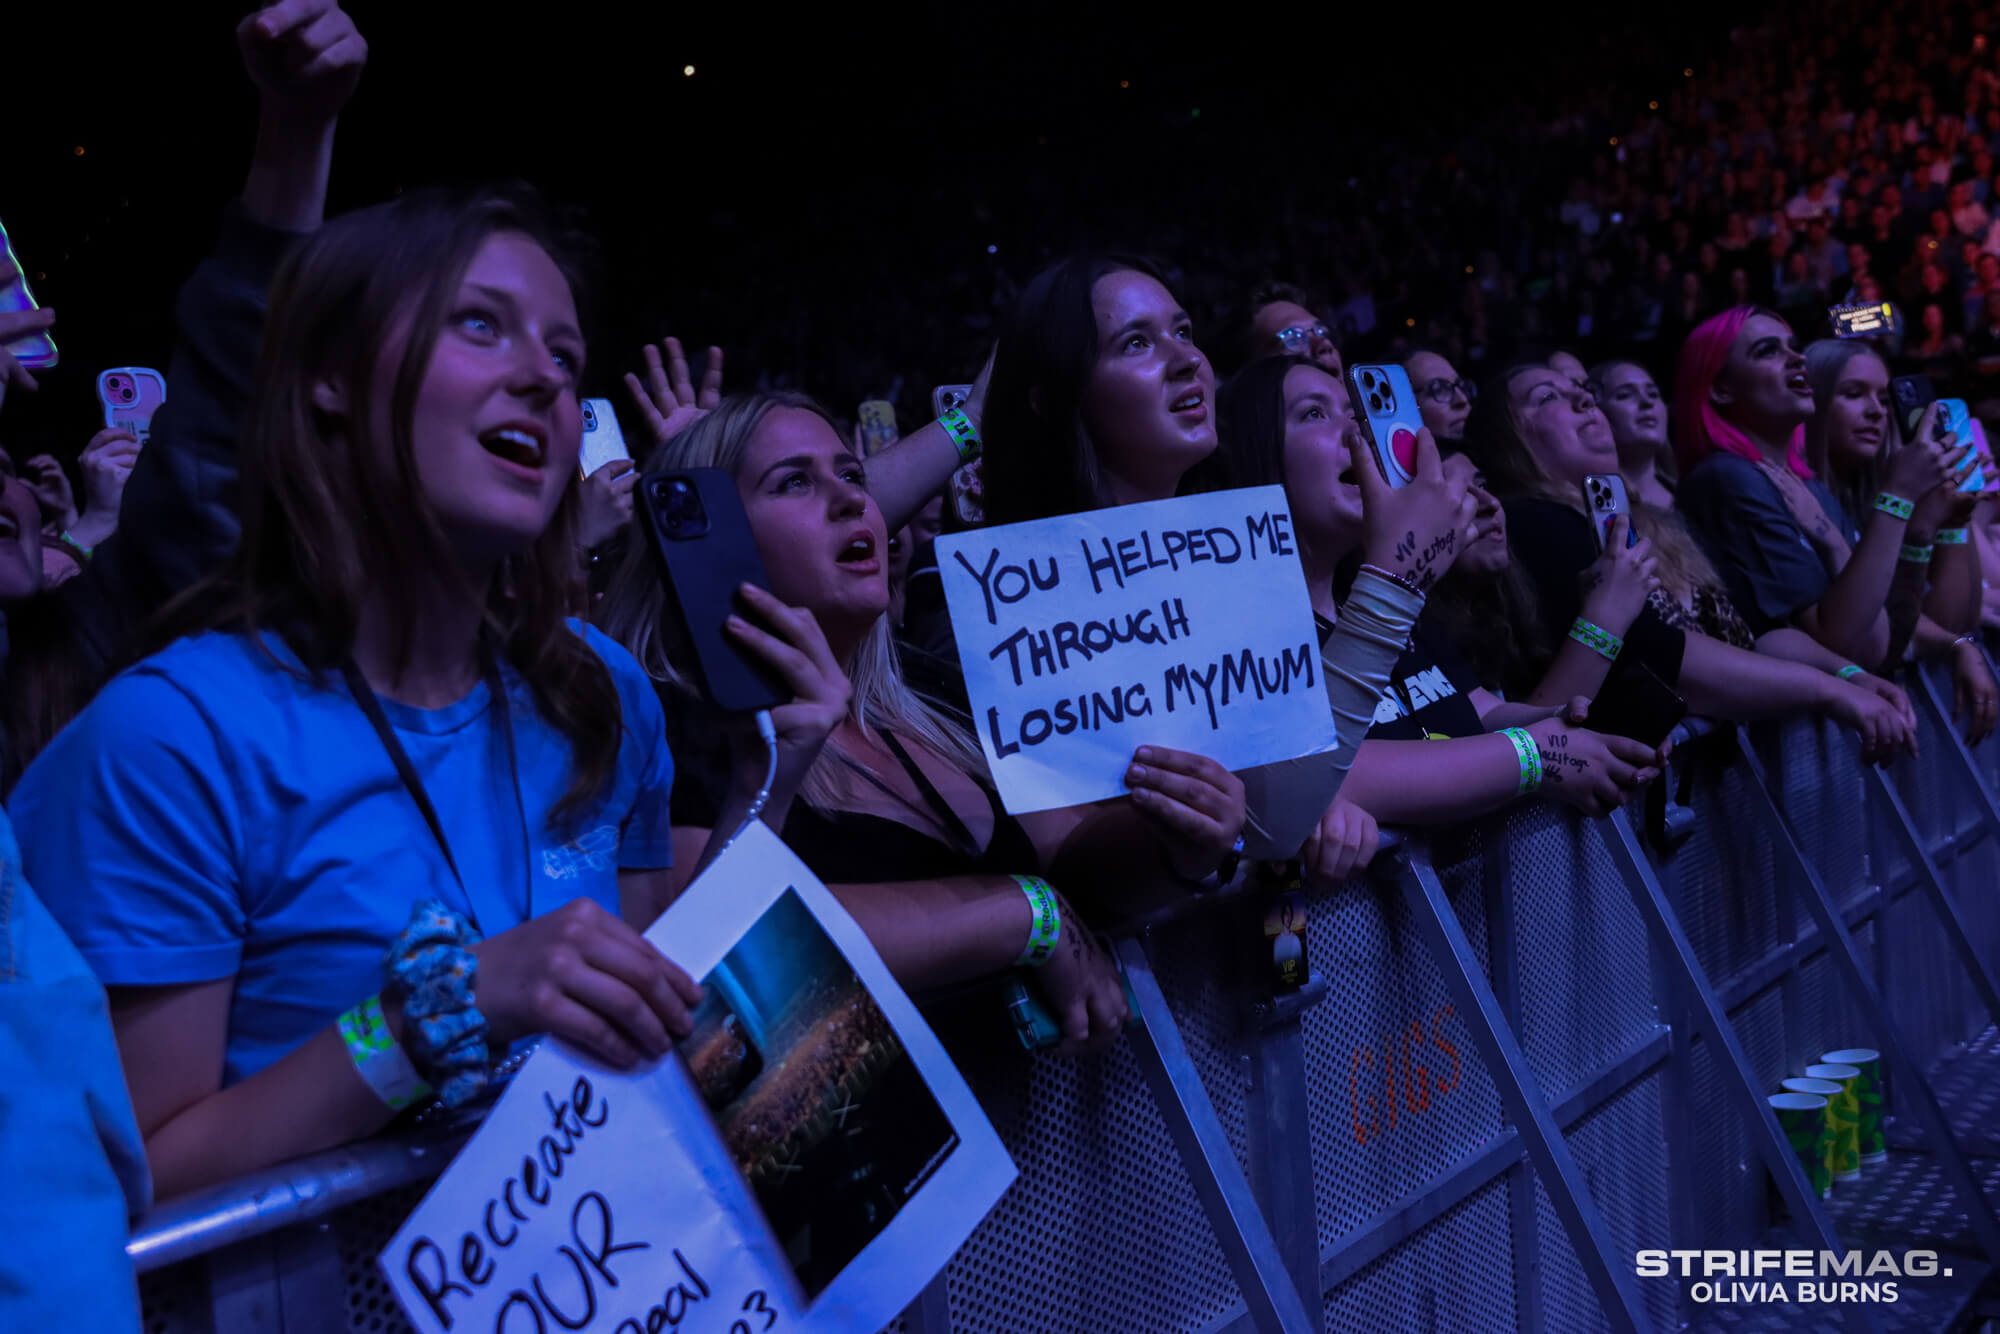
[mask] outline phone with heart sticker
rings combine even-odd
[[[1415,477],[1417,434],[1423,427],[1421,414],[1407,374],[1399,365],[1355,365],[1348,370],[1351,401],[1356,405],[1365,435],[1385,479],[1391,487],[1401,488]]]

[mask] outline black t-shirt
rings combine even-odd
[[[1470,693],[1479,687],[1477,676],[1448,640],[1420,620],[1406,649],[1396,663],[1366,739],[1399,741],[1456,738],[1480,735],[1484,730]],[[1333,624],[1316,617],[1321,643],[1333,632]]]
[[[1511,553],[1534,587],[1543,614],[1540,632],[1549,638],[1542,648],[1551,656],[1558,650],[1583,606],[1579,578],[1599,555],[1592,523],[1582,512],[1560,502],[1520,495],[1504,502]],[[1606,675],[1605,691],[1631,662],[1642,662],[1670,687],[1678,686],[1686,633],[1667,624],[1650,605],[1641,611],[1624,636],[1625,648]],[[1508,681],[1508,691],[1525,693],[1535,687],[1535,681]]]

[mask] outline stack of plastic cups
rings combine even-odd
[[[1821,1199],[1831,1195],[1832,1170],[1835,1153],[1831,1105],[1843,1092],[1842,1085],[1830,1080],[1800,1077],[1782,1080],[1782,1088],[1788,1093],[1818,1098],[1829,1110],[1819,1118],[1818,1137],[1814,1150],[1818,1157],[1817,1172],[1808,1172]]]
[[[1860,1177],[1859,1105],[1854,1086],[1862,1074],[1857,1067],[1843,1064],[1825,1063],[1807,1067],[1805,1074],[1808,1079],[1832,1082],[1839,1087],[1839,1093],[1827,1097],[1828,1165],[1833,1182],[1853,1181]]]
[[[1883,1162],[1887,1158],[1884,1119],[1885,1106],[1879,1052],[1872,1049],[1845,1049],[1826,1053],[1820,1058],[1824,1063],[1855,1068],[1858,1074],[1850,1086],[1856,1100],[1857,1111],[1858,1161],[1863,1165]]]
[[[1826,1143],[1828,1099],[1822,1095],[1804,1092],[1789,1091],[1771,1096],[1767,1099],[1794,1152],[1805,1170],[1811,1190],[1821,1199],[1827,1198],[1831,1190]]]

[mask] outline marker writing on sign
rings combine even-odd
[[[1009,741],[1002,733],[998,708],[987,708],[987,724],[996,760],[1043,743],[1053,735],[1063,737],[1079,730],[1092,731],[1133,718],[1150,716],[1154,708],[1142,682],[1113,688],[1106,692],[1093,691],[1057,701],[1051,709],[1037,708],[1026,710],[1013,732],[1016,739]]]
[[[1082,543],[1083,558],[1096,592],[1105,592],[1105,575],[1109,575],[1117,588],[1124,589],[1128,580],[1161,567],[1177,573],[1182,566],[1211,561],[1221,565],[1234,564],[1247,553],[1253,561],[1262,555],[1287,556],[1294,554],[1288,513],[1265,513],[1245,516],[1244,529],[1247,541],[1227,527],[1160,531],[1157,551],[1150,530],[1114,543],[1108,536],[1097,539],[1101,554],[1086,539]]]
[[[1005,565],[996,570],[1000,554],[998,548],[990,550],[983,569],[975,569],[962,552],[954,552],[953,557],[979,584],[984,598],[989,625],[997,623],[997,603],[1012,604],[1020,601],[1028,595],[1031,586],[1046,591],[1060,586],[1060,572],[1055,558],[1051,556],[1048,561],[1048,571],[1044,575],[1031,557],[1025,565]]]
[[[588,1077],[578,1076],[568,1101],[559,1103],[544,1092],[552,1132],[540,1136],[534,1152],[524,1155],[520,1174],[508,1178],[482,1208],[482,1231],[465,1231],[460,1240],[455,1278],[441,1246],[426,1235],[416,1236],[406,1253],[403,1270],[443,1327],[451,1329],[454,1317],[446,1302],[452,1296],[467,1297],[493,1280],[496,1266],[486,1252],[487,1243],[502,1251],[515,1245],[521,1226],[535,1216],[524,1209],[548,1206],[554,1189],[546,1179],[559,1179],[589,1129],[602,1128],[608,1119],[609,1102],[597,1100]],[[609,1245],[609,1212],[606,1206],[604,1238]],[[593,1196],[587,1195],[578,1201],[577,1211]],[[580,1214],[572,1211],[573,1234]],[[608,1250],[592,1261],[599,1263]]]
[[[1157,644],[1171,642],[1190,633],[1188,616],[1180,598],[1169,598],[1160,603],[1157,620],[1152,606],[1101,620],[1063,621],[1038,631],[1023,627],[1004,639],[989,652],[989,658],[996,659],[1006,653],[1015,685],[1023,684],[1022,651],[1025,647],[1029,670],[1035,678],[1068,670],[1074,657],[1086,662],[1122,643]]]
[[[1276,695],[1289,695],[1296,685],[1309,688],[1314,684],[1314,662],[1317,655],[1311,645],[1301,645],[1297,651],[1286,649],[1271,657],[1259,656],[1249,647],[1205,665],[1185,664],[1166,669],[1163,682],[1166,699],[1166,713],[1173,713],[1183,695],[1188,705],[1203,704],[1207,710],[1212,730],[1219,727],[1218,710],[1249,694],[1260,700]]]

